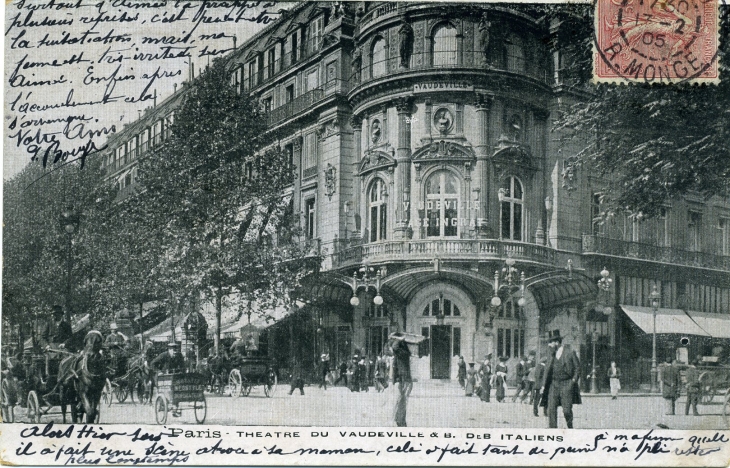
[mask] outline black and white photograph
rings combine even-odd
[[[0,464],[210,464],[728,466],[730,458],[730,12],[724,0],[609,0],[554,2],[8,0],[4,7],[1,389]]]

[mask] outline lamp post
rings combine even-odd
[[[356,307],[361,303],[357,295],[358,290],[362,288],[367,291],[371,288],[375,289],[376,295],[373,299],[373,303],[377,306],[381,306],[384,302],[383,298],[380,294],[381,282],[383,276],[385,276],[385,267],[381,268],[376,271],[366,263],[359,268],[359,270],[354,272],[350,282],[350,286],[353,292],[353,295],[350,300],[350,304],[354,307]]]
[[[613,281],[610,277],[610,273],[605,266],[600,273],[601,278],[596,282],[600,292],[602,291],[606,298],[606,305],[603,309],[604,315],[610,315],[612,309],[609,305],[610,299],[610,292]],[[596,370],[596,344],[598,340],[598,332],[594,331],[592,334],[592,346],[593,354],[592,361],[591,384],[591,393],[598,393]]]
[[[655,394],[658,390],[657,375],[658,372],[657,367],[656,338],[656,319],[659,307],[660,307],[660,299],[661,297],[657,289],[656,285],[654,285],[649,296],[651,302],[653,317],[652,347],[651,378],[651,392]]]
[[[71,293],[72,249],[72,237],[78,227],[79,221],[79,217],[74,211],[72,206],[70,206],[61,212],[59,221],[62,229],[67,235],[66,276],[65,301],[65,309],[66,319],[70,320]]]

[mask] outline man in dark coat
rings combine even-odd
[[[292,369],[291,381],[291,385],[289,395],[292,395],[295,390],[299,389],[301,395],[304,395],[304,378],[301,364],[299,360],[295,358]]]
[[[679,370],[671,357],[667,357],[666,361],[667,365],[663,368],[662,377],[663,386],[662,390],[663,396],[667,403],[667,410],[666,415],[675,415],[675,403],[679,396],[681,382]]]
[[[687,384],[686,383],[687,399],[685,407],[685,415],[688,415],[690,407],[692,407],[694,417],[699,415],[697,407],[698,403],[700,390],[699,375],[696,365],[700,363],[696,360],[690,364],[685,373]]]
[[[51,349],[63,349],[72,338],[72,328],[70,324],[65,318],[62,306],[58,305],[54,305],[52,311],[53,320],[46,325],[41,334],[42,345]]]
[[[404,337],[405,336],[393,334],[390,337],[391,341],[391,345],[394,357],[393,370],[393,382],[398,384],[399,393],[395,408],[395,421],[397,426],[402,427],[406,427],[407,400],[413,386],[410,365],[410,358],[411,354]]]
[[[533,390],[533,398],[532,402],[533,408],[533,413],[535,417],[539,416],[538,408],[540,404],[542,393],[541,386],[544,379],[547,358],[542,358],[539,364],[535,368],[535,386]],[[547,414],[547,406],[543,406],[543,415],[546,416]]]
[[[550,428],[558,428],[557,407],[562,406],[567,428],[573,428],[573,421],[572,404],[580,404],[580,395],[577,387],[580,371],[580,364],[578,358],[570,348],[563,346],[559,330],[550,333],[549,342],[557,344],[555,356],[548,361],[543,381],[542,390],[543,395],[547,394],[547,409]]]
[[[522,356],[515,369],[516,379],[516,390],[512,401],[515,402],[520,395],[525,389],[524,378],[526,374],[527,370],[524,356]]]
[[[184,372],[185,368],[185,363],[183,357],[178,348],[178,344],[174,342],[169,342],[167,351],[160,354],[150,363],[150,367],[155,371],[166,373],[177,373]]]

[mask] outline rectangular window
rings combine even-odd
[[[519,331],[520,330],[517,329],[513,330],[514,347],[513,345],[514,355],[516,357],[517,357],[521,355],[519,351],[520,349],[520,336]]]
[[[444,224],[445,222],[444,231],[444,236],[457,236],[458,222],[458,199],[444,199]]]
[[[440,305],[440,303],[438,299],[436,299],[432,301],[431,308],[431,314],[432,316],[436,316],[441,314]]]
[[[597,235],[602,234],[602,222],[600,205],[601,195],[600,193],[593,193],[591,200],[591,231],[593,235]]]
[[[443,303],[444,315],[449,316],[451,316],[451,312],[452,304],[450,300],[444,298]]]
[[[730,255],[730,219],[726,218],[720,218],[719,221],[718,226],[720,237],[718,245],[718,253],[721,255],[726,256]]]
[[[291,62],[292,64],[296,62],[298,58],[298,33],[296,32],[291,35],[290,39],[291,47]]]
[[[313,132],[308,134],[304,138],[304,162],[303,167],[305,170],[316,166],[317,162],[316,145],[316,134]]]
[[[505,351],[504,355],[508,358],[512,356],[512,346],[511,348],[512,340],[512,332],[510,329],[506,329],[505,332]]]
[[[293,100],[294,98],[294,84],[292,84],[285,87],[285,103],[287,103]]]
[[[169,139],[172,135],[172,126],[174,122],[174,113],[170,113],[166,118],[165,123],[165,139]]]
[[[688,250],[698,252],[701,248],[701,213],[696,211],[688,211]]]
[[[149,138],[150,130],[151,129],[147,128],[141,133],[140,138],[140,155],[144,154],[148,151],[149,147]]]
[[[276,57],[276,47],[272,48],[268,51],[268,72],[267,77],[269,78],[273,77],[275,73]]]
[[[659,215],[656,221],[657,225],[657,237],[656,241],[658,246],[663,247],[670,247],[670,243],[669,234],[670,230],[668,225],[669,217],[669,210],[664,207],[660,209]]]
[[[249,74],[248,72],[249,80],[249,84],[251,88],[256,86],[257,85],[257,81],[256,79],[257,75],[256,68],[256,60],[249,62],[248,66]]]
[[[290,170],[294,170],[294,157],[293,144],[286,144],[284,148],[285,153],[287,158],[288,165]]]
[[[306,229],[306,234],[308,239],[313,239],[316,235],[316,207],[314,198],[310,198],[305,201]]]
[[[461,327],[453,327],[452,331],[453,331],[452,343],[453,347],[453,356],[459,356],[461,353]]]
[[[263,99],[262,103],[264,112],[268,114],[272,109],[272,101],[273,101],[272,97],[268,97]]]
[[[309,52],[315,52],[319,50],[319,46],[321,39],[323,27],[323,23],[324,19],[322,14],[310,23],[308,36],[309,36]]]
[[[525,342],[525,331],[524,329],[520,329],[519,333],[520,333],[520,346],[519,348],[521,357],[522,356],[524,356],[525,352],[524,346]]]
[[[497,331],[497,358],[505,353],[503,351],[504,339],[504,330],[500,328]]]
[[[263,53],[259,53],[257,59],[257,84],[261,84],[264,80],[264,67],[265,69],[264,62],[264,55]]]

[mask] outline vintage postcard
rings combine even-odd
[[[727,466],[730,461],[730,109],[728,10],[723,0],[597,0],[593,2],[501,2],[10,0],[4,6],[4,84],[0,463],[10,465],[318,465]]]

